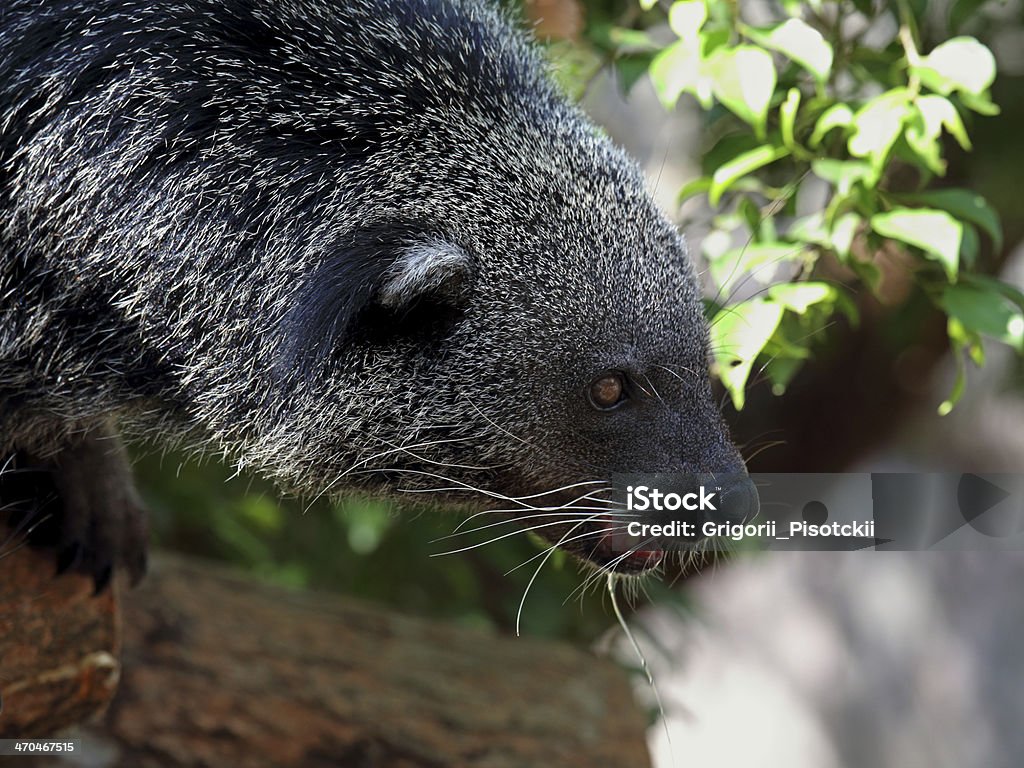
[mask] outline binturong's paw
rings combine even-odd
[[[0,475],[0,503],[11,512],[9,517],[17,532],[25,534],[32,545],[55,547],[58,575],[72,570],[92,575],[97,595],[108,586],[116,569],[124,569],[134,586],[146,571],[148,535],[147,515],[134,487],[131,471],[120,439],[114,431],[104,427],[78,436],[44,461],[35,461],[25,453],[19,453]]]

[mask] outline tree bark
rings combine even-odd
[[[18,547],[0,526],[0,734],[0,738],[43,737],[102,712],[115,693],[120,669],[119,620],[118,603],[114,589],[94,597],[92,579],[74,574],[56,578],[53,554]]]
[[[627,674],[610,662],[569,646],[524,638],[509,638],[394,614],[347,599],[268,586],[215,566],[168,556],[158,557],[141,587],[123,594],[123,651],[118,648],[118,598],[113,592],[93,599],[89,580],[71,576],[52,579],[51,558],[26,548],[0,560],[0,691],[4,696],[0,735],[46,736],[108,708],[98,721],[72,733],[103,758],[102,766],[345,766],[401,768],[455,766],[508,767],[649,766],[643,718],[633,702]]]

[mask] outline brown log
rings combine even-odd
[[[55,579],[54,557],[18,546],[0,529],[0,569],[0,694],[3,698],[0,713],[0,738],[47,736],[68,725],[100,714],[115,694],[119,673],[118,607],[114,589],[94,598],[92,579],[74,574]]]
[[[102,709],[120,672],[120,688],[100,722],[75,731],[90,747],[117,756],[111,766],[357,766],[397,768],[455,766],[649,766],[643,719],[633,701],[627,675],[610,662],[564,644],[504,637],[395,614],[348,599],[268,586],[216,566],[169,556],[158,557],[141,587],[123,594],[123,653],[118,667],[116,599],[111,594],[92,599],[89,580],[63,577],[52,581],[52,559],[26,549],[0,560],[0,687],[5,700],[0,729],[7,736],[47,736]]]

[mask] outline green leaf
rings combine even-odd
[[[628,96],[635,84],[648,73],[654,56],[650,53],[642,52],[640,53],[619,53],[615,58],[613,64],[619,89],[623,96]]]
[[[777,396],[783,395],[789,384],[804,364],[804,359],[793,357],[777,357],[768,362],[766,372],[772,385],[772,393]]]
[[[718,204],[722,195],[734,182],[755,170],[771,163],[788,155],[790,151],[786,148],[769,145],[764,145],[741,154],[720,166],[712,175],[712,181],[709,192],[709,203],[714,206]]]
[[[971,150],[971,144],[962,120],[954,105],[946,98],[936,95],[926,95],[919,97],[916,101],[916,105],[922,116],[928,131],[938,135],[941,127],[945,128],[965,150]]]
[[[941,146],[940,137],[944,126],[964,149],[970,149],[971,145],[961,118],[953,104],[943,96],[927,95],[918,98],[914,103],[907,121],[905,136],[908,144],[925,162],[929,169],[938,174],[945,174],[946,163],[941,156]]]
[[[839,103],[827,109],[818,119],[809,141],[811,147],[817,147],[828,132],[837,127],[846,127],[853,124],[854,114],[852,110],[847,104]]]
[[[905,208],[897,208],[889,212],[874,215],[870,221],[873,230],[884,237],[895,239],[922,249],[928,257],[940,261],[951,283],[955,279],[958,270],[960,246],[962,237],[962,224],[944,211],[924,208],[913,209]]]
[[[985,95],[980,96],[964,92],[960,94],[960,101],[967,107],[980,114],[988,116],[992,116],[1000,114],[1000,109]]]
[[[917,75],[923,84],[932,90],[945,96],[957,91],[976,96],[983,96],[994,80],[996,73],[996,64],[994,56],[988,48],[973,37],[961,36],[946,41],[937,46],[931,53],[921,58],[920,64],[911,68],[912,73]]]
[[[882,94],[869,101],[856,112],[853,122],[855,131],[848,141],[848,148],[851,154],[857,157],[867,158],[876,172],[880,172],[891,148],[902,132],[903,125],[910,112],[909,99],[909,91],[905,88],[896,88]]]
[[[709,190],[712,182],[711,178],[706,176],[701,176],[685,184],[681,189],[676,200],[681,204],[691,197]]]
[[[755,280],[764,283],[771,277],[772,271],[761,270],[763,267],[797,259],[805,254],[806,250],[802,245],[782,242],[773,243],[749,243],[742,247],[722,251],[714,258],[709,258],[709,270],[716,285],[727,291],[735,282],[749,272]]]
[[[791,322],[793,316],[784,315],[779,327],[765,346],[762,354],[769,357],[769,361],[782,357],[806,360],[812,356],[808,345],[810,338],[805,332],[796,339],[791,339],[786,331],[790,331],[795,327],[800,328],[799,320],[795,323]]]
[[[742,196],[737,204],[735,212],[740,216],[756,241],[760,242],[764,240],[761,233],[762,225],[765,220],[760,208],[753,202],[749,196]],[[772,241],[777,238],[771,237]]]
[[[834,222],[830,236],[830,244],[841,261],[846,261],[849,257],[854,237],[861,222],[861,217],[853,213],[847,213],[838,217]]]
[[[969,269],[973,268],[976,262],[979,249],[979,238],[976,227],[967,222],[961,222],[963,227],[963,236],[961,244],[960,257],[960,263],[964,265]]]
[[[947,333],[953,348],[953,356],[956,366],[956,377],[952,390],[946,400],[941,403],[937,410],[941,417],[949,414],[962,397],[966,387],[966,369],[963,357],[963,352],[971,342],[965,338],[967,334],[962,325],[955,318],[950,317],[947,323]]]
[[[977,286],[957,283],[946,287],[939,302],[943,310],[950,316],[955,318],[967,329],[1003,342],[1013,347],[1019,352],[1024,351],[1024,313],[1021,308],[1008,300],[1002,293]]]
[[[946,164],[941,155],[941,148],[938,138],[941,132],[941,124],[931,132],[920,113],[912,112],[908,117],[905,133],[906,143],[916,155],[916,158],[910,158],[911,162],[923,161],[925,166],[933,173],[943,175],[946,169]]]
[[[804,314],[810,306],[824,302],[833,304],[836,300],[837,292],[835,287],[827,283],[821,282],[804,282],[800,283],[784,283],[771,286],[767,292],[769,297],[777,303],[798,314]]]
[[[720,166],[743,153],[763,145],[747,130],[741,129],[727,132],[710,147],[703,152],[700,159],[702,172],[709,176]]]
[[[896,196],[897,200],[904,203],[919,204],[948,211],[956,218],[973,223],[979,227],[992,239],[996,251],[1002,250],[1003,235],[999,216],[981,195],[965,189],[950,188]]]
[[[641,52],[649,53],[660,51],[664,46],[655,41],[646,31],[614,26],[605,26],[591,36],[604,45],[615,49],[616,53],[620,54],[624,51]]]
[[[668,18],[670,27],[676,35],[685,40],[696,41],[699,31],[707,19],[708,14],[706,3],[702,0],[677,0],[670,8]]]
[[[657,4],[659,0],[639,0],[639,4],[643,10],[650,10],[654,8]]]
[[[833,184],[841,197],[849,194],[854,184],[860,182],[867,187],[873,187],[877,181],[877,175],[874,169],[866,163],[861,161],[844,161],[833,159],[821,159],[812,161],[812,171],[820,178]]]
[[[698,46],[691,41],[679,40],[666,48],[652,60],[649,70],[652,84],[659,99],[667,110],[671,110],[684,92],[696,93],[701,75],[701,64]]]
[[[741,410],[745,402],[745,387],[755,360],[774,333],[782,317],[784,309],[781,305],[762,299],[755,299],[722,309],[711,322],[711,339],[718,375],[729,394],[737,410]]]
[[[961,278],[963,282],[973,285],[985,290],[993,291],[1000,294],[1015,304],[1024,312],[1024,292],[1010,284],[990,276],[978,274],[964,274]]]
[[[849,212],[839,216],[828,226],[823,212],[817,212],[797,220],[791,225],[787,233],[787,237],[803,242],[812,243],[833,250],[842,263],[848,261],[852,243],[862,220],[859,215]]]
[[[749,37],[764,46],[780,52],[809,71],[820,82],[824,82],[829,76],[833,61],[833,49],[820,33],[799,18],[790,18],[774,28],[766,30],[751,29],[747,32]]]
[[[758,136],[763,139],[768,108],[776,85],[776,74],[771,55],[761,48],[749,45],[741,45],[733,48],[719,48],[709,57],[703,70],[710,79],[714,96],[731,111],[746,122],[753,126]]]
[[[829,238],[827,229],[824,223],[824,215],[820,211],[795,220],[790,226],[787,232],[787,237],[802,242],[815,244],[825,247],[829,247]]]
[[[795,121],[801,98],[801,92],[796,88],[791,88],[788,93],[786,99],[780,106],[779,112],[780,116],[780,128],[783,144],[790,149],[797,149],[794,134],[794,129]]]
[[[731,30],[725,26],[718,28],[705,28],[702,32],[700,36],[701,47],[700,48],[702,56],[707,59],[716,51],[720,48],[727,47],[731,44]]]

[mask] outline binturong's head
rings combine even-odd
[[[284,302],[277,361],[275,436],[264,456],[292,484],[311,490],[431,491],[482,509],[502,510],[591,564],[625,572],[646,570],[658,559],[641,553],[619,557],[607,542],[608,521],[586,519],[609,502],[609,482],[615,473],[742,473],[743,464],[714,401],[708,375],[708,334],[695,275],[683,238],[652,202],[639,169],[548,86],[534,52],[496,16],[478,14],[446,24],[452,36],[421,33],[428,65],[414,76],[398,72],[379,95],[377,118],[344,129],[358,135],[358,155],[338,159],[332,190],[323,202],[330,220],[326,246],[302,271]]]

